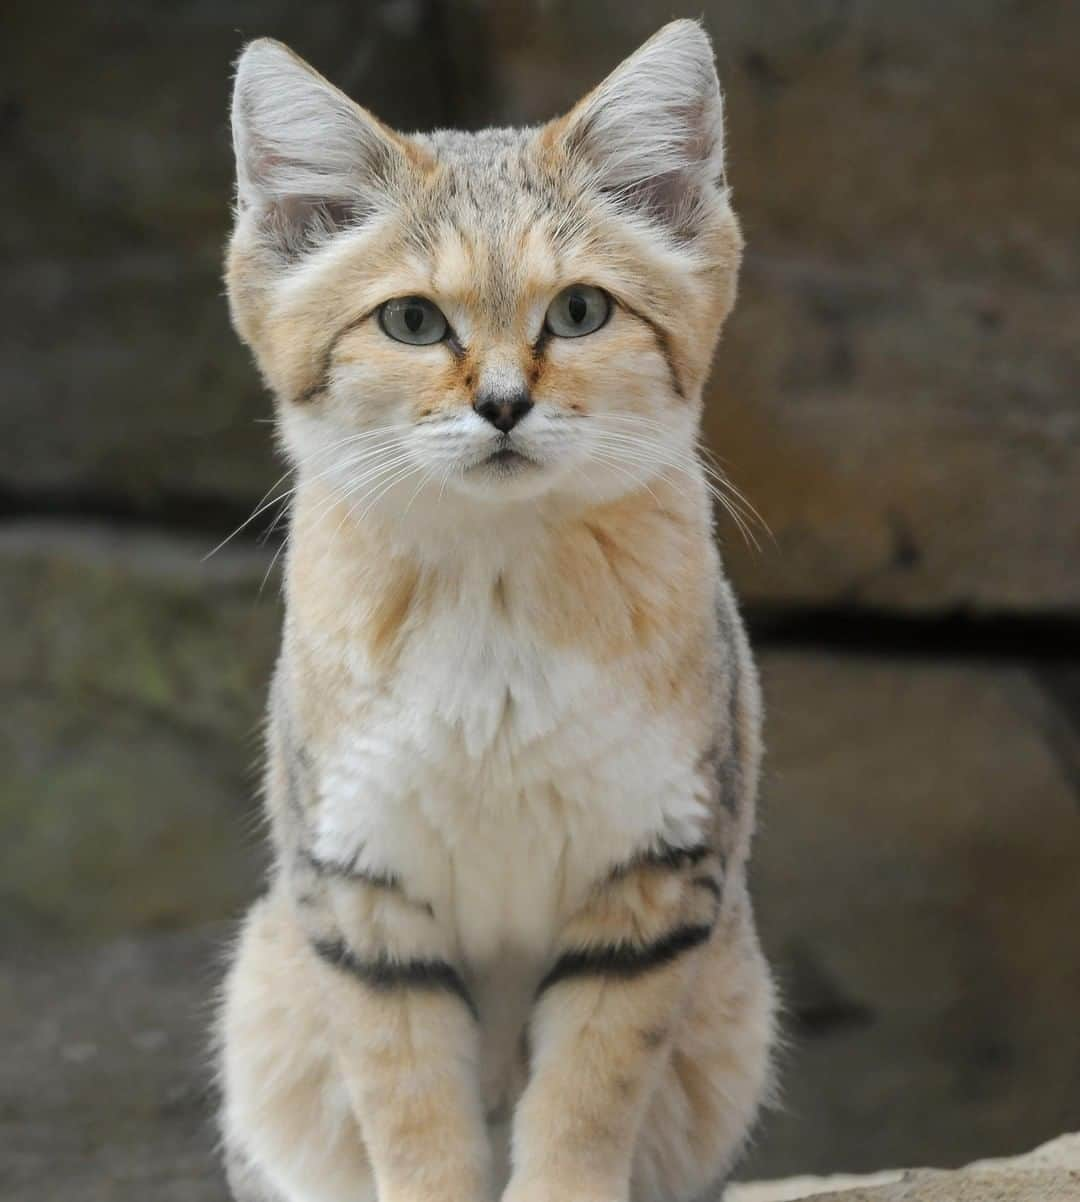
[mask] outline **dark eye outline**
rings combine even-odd
[[[449,322],[438,306],[428,298],[418,295],[406,295],[406,296],[390,298],[378,307],[378,320],[380,328],[387,337],[400,344],[412,346],[430,346],[446,341],[453,336]],[[387,312],[395,305],[403,309],[410,305],[416,305],[426,310],[428,314],[436,316],[442,323],[442,328],[437,337],[420,339],[401,337],[391,329],[387,319]]]
[[[553,299],[549,305],[544,318],[544,331],[552,337],[571,339],[586,337],[601,330],[609,321],[614,308],[613,298],[603,289],[596,286],[579,282],[563,288]],[[550,316],[553,308],[566,294],[585,290],[593,294],[601,299],[605,306],[602,318],[596,325],[578,332],[560,332],[552,327]]]

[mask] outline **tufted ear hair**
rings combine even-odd
[[[663,225],[678,236],[692,235],[710,203],[724,200],[723,104],[709,37],[698,22],[684,19],[669,23],[637,50],[558,123],[568,154],[585,157],[601,189],[627,208]]]
[[[284,45],[272,39],[259,39],[246,46],[236,66],[232,108],[232,128],[236,165],[238,220],[250,215],[264,237],[289,258],[343,225],[363,222],[383,205],[393,178],[406,162],[407,150],[402,139],[322,77]]]

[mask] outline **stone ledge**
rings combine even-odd
[[[793,1202],[811,1198],[818,1202],[1076,1202],[1080,1197],[1080,1133],[1059,1137],[1024,1155],[1012,1158],[983,1160],[957,1171],[922,1170],[890,1171],[864,1176],[807,1177],[769,1183],[750,1183],[728,1187],[723,1202]]]

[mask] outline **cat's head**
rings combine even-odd
[[[398,507],[422,495],[502,503],[551,496],[611,499],[660,475],[686,471],[697,431],[701,392],[720,327],[733,302],[742,243],[724,182],[722,102],[709,39],[697,23],[677,20],[660,31],[564,116],[538,128],[405,135],[392,131],[278,43],[262,39],[246,47],[237,68],[232,117],[237,166],[237,211],[227,270],[233,319],[277,398],[282,442],[303,478],[324,480],[359,513],[375,505]]]

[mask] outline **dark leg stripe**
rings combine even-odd
[[[698,864],[710,854],[712,849],[704,843],[681,848],[662,841],[658,845],[636,855],[624,864],[618,866],[610,873],[611,879],[616,880],[641,867],[665,868],[675,870]]]
[[[299,854],[304,863],[318,876],[324,878],[346,879],[378,888],[392,890],[399,890],[401,886],[399,878],[391,873],[370,872],[358,868],[354,862],[348,864],[321,859],[306,850],[302,850]]]
[[[371,959],[362,959],[356,956],[342,940],[313,941],[313,948],[319,956],[335,967],[348,973],[379,992],[390,992],[403,989],[417,989],[429,991],[443,991],[456,995],[466,1006],[474,1018],[478,1017],[476,1007],[459,973],[447,961],[419,959],[396,961],[384,954]]]
[[[722,898],[722,888],[719,882],[712,877],[706,876],[699,876],[692,879],[691,884],[695,887],[703,889],[710,893],[719,900]]]
[[[658,847],[644,854],[641,858],[641,862],[649,866],[666,867],[675,869],[698,864],[710,854],[710,847],[704,843],[685,847],[679,847],[662,842]]]
[[[707,942],[714,928],[710,923],[686,925],[675,929],[654,943],[642,946],[624,942],[564,953],[542,980],[536,991],[537,999],[548,989],[564,980],[585,976],[611,976],[623,979],[632,979],[671,962],[684,953]]]

